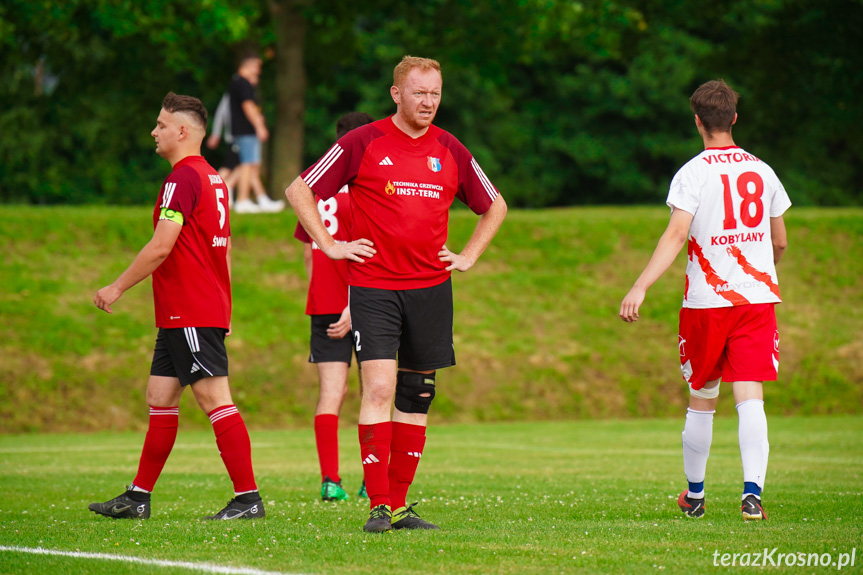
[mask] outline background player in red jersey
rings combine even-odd
[[[252,469],[250,439],[244,422],[232,400],[228,379],[228,361],[224,340],[230,330],[231,312],[230,256],[231,245],[226,186],[216,171],[199,155],[206,130],[207,111],[197,98],[169,93],[164,99],[153,135],[157,153],[171,163],[173,170],[163,184],[153,214],[154,236],[129,266],[113,283],[97,291],[94,304],[108,313],[125,291],[152,274],[156,321],[159,328],[146,394],[151,415],[136,477],[125,493],[104,503],[93,503],[88,507],[95,513],[114,518],[150,518],[150,495],[172,449],[177,434],[179,403],[185,387],[190,385],[200,407],[210,416],[218,449],[232,481],[235,495],[224,509],[207,519],[262,518],[265,514]]]
[[[677,499],[682,512],[695,518],[705,514],[704,482],[712,435],[713,416],[718,399],[720,380],[731,381],[739,418],[739,436],[744,485],[742,500],[743,519],[766,519],[761,500],[769,453],[762,382],[777,379],[779,356],[779,340],[774,307],[780,300],[775,266],[784,253],[787,243],[783,214],[791,203],[773,169],[735,145],[730,130],[736,119],[737,94],[721,80],[708,82],[697,89],[689,101],[706,150],[683,166],[672,181],[667,202],[672,211],[671,220],[645,269],[621,304],[619,316],[626,322],[636,322],[648,288],[667,270],[688,238],[689,245],[685,295],[680,316],[679,349],[682,373],[690,388],[690,401],[682,438],[685,473],[690,486]]]
[[[365,531],[380,532],[396,529],[438,528],[420,517],[405,501],[424,448],[429,407],[435,394],[435,370],[454,365],[451,270],[468,271],[493,239],[505,216],[507,206],[468,150],[452,135],[433,125],[443,89],[440,65],[434,60],[407,56],[396,66],[390,94],[397,107],[394,115],[356,129],[344,136],[317,162],[292,183],[285,192],[305,230],[331,259],[348,259],[352,329],[362,373],[363,393],[359,421],[359,435],[365,480],[371,508]],[[315,194],[325,200],[335,196],[343,185],[350,184],[353,242],[337,243],[327,231],[316,209]],[[461,253],[452,252],[446,246],[449,208],[456,197],[481,216],[476,229]]]
[[[347,378],[353,352],[353,339],[350,335],[351,318],[348,302],[347,260],[330,260],[313,241],[298,222],[294,236],[304,243],[304,261],[309,281],[306,314],[311,316],[310,362],[317,364],[320,388],[314,423],[315,434],[322,481],[321,496],[324,501],[344,500],[350,498],[342,487],[339,466],[338,432],[339,414],[347,392]],[[350,199],[348,186],[344,186],[335,197],[326,200],[316,199],[318,211],[328,233],[337,241],[350,241]],[[374,121],[372,117],[364,113],[355,112],[343,115],[337,122],[337,137],[341,138],[351,130]],[[364,483],[358,492],[361,497],[366,496]]]

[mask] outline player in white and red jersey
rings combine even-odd
[[[114,518],[149,518],[151,494],[176,440],[181,394],[190,385],[198,403],[209,416],[215,433],[217,445],[234,487],[234,498],[218,513],[207,519],[261,518],[265,514],[252,469],[250,439],[244,422],[232,400],[228,379],[228,360],[224,342],[231,325],[230,245],[227,187],[218,174],[199,154],[206,129],[207,111],[197,98],[169,93],[164,99],[153,135],[157,153],[171,163],[173,170],[163,184],[153,214],[154,236],[116,281],[96,292],[95,305],[108,313],[125,291],[152,274],[156,324],[159,329],[146,393],[150,409],[149,426],[135,479],[122,495],[103,503],[93,503],[88,507],[97,514]]]
[[[775,304],[781,302],[775,266],[784,253],[787,243],[783,214],[792,203],[771,167],[734,144],[730,129],[736,121],[737,94],[720,79],[700,86],[690,100],[697,128],[703,139],[705,150],[682,167],[672,180],[667,202],[672,211],[671,220],[647,266],[621,304],[620,317],[627,322],[637,321],[647,289],[667,270],[688,238],[688,260],[683,307],[680,314],[679,349],[682,373],[690,388],[690,401],[683,433],[684,470],[690,486],[677,499],[682,512],[697,518],[704,514],[704,481],[712,434],[713,416],[718,399],[720,380],[731,381],[739,418],[739,439],[743,468],[742,514],[744,519],[767,519],[761,504],[769,450],[763,399],[763,381],[776,381],[779,362],[779,339],[774,309]]]
[[[373,533],[398,529],[432,529],[438,527],[421,519],[405,500],[424,447],[429,407],[435,394],[435,370],[455,364],[452,333],[451,270],[468,271],[491,242],[506,214],[506,204],[469,152],[454,136],[432,124],[441,98],[442,80],[439,64],[433,60],[406,56],[394,70],[394,84],[389,91],[397,107],[396,114],[349,132],[285,191],[305,229],[331,259],[348,259],[352,329],[362,373],[363,392],[359,423],[361,453],[371,512],[364,529]],[[353,241],[339,244],[326,231],[315,205],[315,195],[325,200],[334,196],[345,183],[350,185]],[[481,217],[462,253],[454,253],[446,247],[449,208],[456,197]]]
[[[309,281],[306,314],[311,317],[310,362],[317,365],[319,380],[319,395],[314,422],[315,436],[322,481],[321,496],[324,501],[345,500],[350,498],[342,487],[339,470],[338,428],[340,411],[347,392],[347,379],[354,346],[350,332],[351,318],[348,303],[347,260],[333,260],[326,256],[298,222],[294,237],[304,243],[304,260]],[[329,234],[338,242],[350,242],[350,198],[348,186],[344,185],[335,196],[326,200],[315,198],[320,217]],[[351,130],[374,121],[372,117],[365,113],[353,112],[341,117],[337,123],[337,135],[340,139]],[[360,497],[366,496],[364,483],[359,490]]]

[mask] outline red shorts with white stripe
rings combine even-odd
[[[693,390],[700,390],[707,381],[721,379],[726,382],[743,381],[774,381],[777,377],[779,361],[779,338],[775,314],[775,303],[745,305],[721,308],[699,309],[682,308],[680,313],[679,332],[679,350],[682,375]]]

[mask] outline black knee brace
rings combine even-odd
[[[431,403],[435,395],[435,374],[424,374],[412,372],[399,371],[397,377],[395,407],[405,413],[418,413],[427,414]],[[424,398],[423,394],[429,394]]]

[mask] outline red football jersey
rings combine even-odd
[[[348,260],[332,260],[313,242],[303,227],[298,223],[293,237],[303,242],[312,244],[312,272],[308,293],[306,311],[307,315],[341,314],[348,303]],[[330,234],[338,242],[350,242],[350,198],[347,186],[343,186],[335,197],[325,200],[316,197],[317,206],[323,223]]]
[[[351,239],[370,239],[378,253],[363,264],[348,261],[348,279],[351,286],[399,290],[431,287],[444,282],[451,275],[437,255],[447,239],[449,208],[456,197],[478,214],[484,214],[498,195],[496,188],[492,185],[468,150],[451,134],[433,125],[419,138],[413,139],[396,127],[389,117],[352,130],[338,141],[322,158],[302,174],[303,179],[320,198],[328,199],[336,195],[343,185],[350,184],[351,204]]]
[[[156,325],[161,328],[206,327],[229,328],[231,315],[231,290],[227,258],[227,247],[230,231],[226,186],[216,171],[200,156],[189,156],[175,164],[172,172],[165,180],[153,213],[154,229],[160,219],[182,222],[182,230],[169,256],[153,273],[153,285]]]

